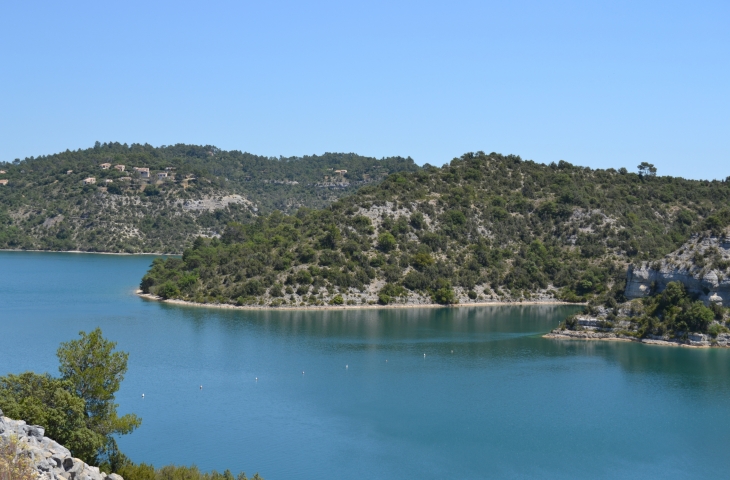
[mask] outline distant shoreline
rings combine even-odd
[[[97,252],[76,250],[66,251],[44,250],[35,250],[13,249],[0,249],[0,252],[24,252],[47,253],[61,253],[84,254],[109,255],[128,256],[138,255],[175,256],[183,255],[180,253],[161,253],[157,252],[147,253],[149,252],[141,253],[111,252]]]
[[[678,340],[663,340],[646,338],[642,339],[624,336],[618,336],[615,334],[603,334],[591,332],[577,332],[569,331],[572,333],[556,333],[555,330],[542,336],[544,338],[562,340],[604,341],[625,342],[639,343],[647,345],[693,348],[730,348],[729,346],[721,345],[717,344],[713,345],[695,345],[682,342]]]
[[[576,306],[580,304],[558,301],[531,301],[499,302],[481,302],[445,305],[437,304],[433,303],[429,304],[400,304],[382,305],[378,304],[374,305],[347,305],[289,306],[284,305],[275,307],[263,305],[242,305],[244,306],[216,303],[206,304],[174,299],[164,299],[156,295],[142,293],[141,289],[134,292],[143,299],[184,306],[244,310],[288,311],[321,310],[332,310],[336,311],[349,310],[395,309],[471,307],[498,306],[539,305],[553,306],[560,305],[572,305]]]

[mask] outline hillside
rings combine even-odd
[[[116,252],[159,252],[180,253],[197,235],[214,236],[230,221],[247,222],[254,216],[275,211],[291,212],[300,207],[321,208],[364,185],[377,183],[390,173],[419,169],[410,158],[391,157],[380,160],[351,154],[330,153],[319,156],[269,158],[236,151],[224,151],[211,146],[179,145],[158,147],[99,142],[92,148],[0,164],[0,248]]]
[[[707,303],[730,304],[730,229],[718,234],[709,231],[694,235],[677,250],[656,261],[640,263],[629,267],[625,294],[628,299],[640,298],[661,292],[672,282],[682,283],[690,295]]]
[[[181,259],[157,260],[140,284],[144,293],[202,303],[279,306],[406,303],[417,304],[493,301],[555,300],[600,302],[610,297],[623,301],[627,264],[660,258],[679,247],[696,229],[718,229],[730,223],[730,185],[724,181],[698,181],[658,176],[652,165],[642,163],[639,175],[623,169],[594,170],[565,163],[543,165],[511,156],[478,152],[464,155],[441,168],[429,167],[419,171],[393,174],[379,185],[367,186],[321,210],[300,209],[293,215],[274,214],[258,217],[254,223],[230,225],[220,239],[198,239]]]
[[[557,329],[553,330],[547,337],[609,340],[622,339],[642,342],[677,345],[730,347],[730,285],[728,278],[730,263],[730,229],[722,231],[705,231],[694,235],[678,249],[659,260],[651,262],[640,262],[629,267],[625,296],[628,301],[620,304],[610,297],[604,305],[588,305],[583,313],[569,318]]]

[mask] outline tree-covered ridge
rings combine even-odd
[[[320,208],[364,185],[377,183],[391,173],[419,169],[410,158],[392,157],[379,160],[352,154],[329,153],[302,157],[277,158],[258,156],[238,151],[224,151],[212,146],[179,145],[158,147],[97,142],[94,148],[66,152],[0,164],[0,181],[7,180],[5,185],[0,184],[0,248],[121,252],[159,252],[180,253],[197,235],[216,235],[231,221],[245,222],[255,215],[276,210],[291,212],[302,206]],[[149,169],[149,177],[145,177],[146,172],[135,171],[133,167]],[[124,165],[124,171],[116,170],[115,165]],[[94,183],[83,182],[92,177]]]
[[[680,246],[696,228],[726,225],[730,219],[726,206],[730,195],[730,185],[723,181],[698,181],[656,176],[654,166],[641,164],[641,175],[623,169],[594,170],[565,163],[545,165],[493,153],[475,152],[462,156],[442,168],[427,167],[419,171],[392,174],[379,185],[365,187],[321,210],[300,209],[294,216],[275,212],[247,224],[231,224],[220,239],[199,239],[180,259],[156,260],[141,284],[143,291],[167,297],[202,302],[272,305],[387,303],[449,303],[487,300],[560,298],[571,302],[622,297],[627,263],[659,258]]]

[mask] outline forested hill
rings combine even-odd
[[[622,169],[595,170],[564,163],[543,165],[508,155],[469,153],[441,168],[427,167],[419,171],[393,174],[377,186],[367,186],[321,210],[301,209],[291,216],[275,213],[245,225],[231,224],[221,239],[198,239],[181,259],[157,260],[142,282],[142,290],[165,297],[204,302],[273,305],[388,303],[443,303],[556,298],[571,301],[602,301],[623,296],[626,267],[630,262],[659,259],[680,246],[694,232],[702,229],[719,230],[730,222],[730,184],[725,181],[697,181],[656,175],[654,166],[643,163],[638,174]]]
[[[329,153],[319,156],[269,158],[236,151],[223,151],[213,146],[178,145],[155,148],[149,145],[109,143],[97,143],[93,148],[62,153],[0,164],[0,248],[118,252],[159,252],[180,253],[198,235],[216,236],[230,221],[245,222],[254,216],[277,210],[290,213],[300,207],[320,208],[364,185],[378,183],[390,173],[420,169],[410,158],[392,157],[379,160],[352,154]]]

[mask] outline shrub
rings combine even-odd
[[[175,283],[171,281],[167,281],[157,289],[157,294],[164,299],[174,298],[180,295],[180,291],[178,287]]]
[[[453,304],[458,303],[455,293],[451,287],[442,287],[434,292],[432,296],[433,300],[437,303],[445,305]]]
[[[275,283],[269,290],[269,294],[273,297],[282,297],[283,295],[282,288],[281,284],[277,283]]]
[[[434,259],[429,253],[421,252],[414,255],[411,262],[414,267],[420,270],[422,270],[427,267],[434,264]]]
[[[340,295],[336,295],[331,301],[330,303],[333,305],[342,305],[344,304],[344,300],[342,296]]]
[[[395,249],[397,245],[396,239],[390,232],[384,232],[379,235],[378,240],[378,248],[385,252],[389,252]]]
[[[16,436],[0,437],[0,480],[36,480],[37,473],[31,462],[31,456],[26,454],[24,445],[21,444]]]

